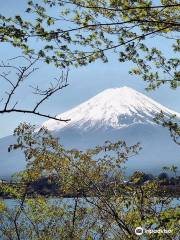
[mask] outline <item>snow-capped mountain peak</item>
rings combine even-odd
[[[175,114],[180,115],[173,111],[172,111],[158,103],[150,98],[139,92],[131,88],[125,86],[120,88],[113,88],[105,90],[83,103],[72,109],[57,116],[58,118],[67,119],[73,119],[67,123],[59,122],[54,120],[50,120],[46,121],[43,125],[52,131],[56,131],[64,128],[71,127],[80,128],[85,131],[87,130],[101,128],[118,128],[127,127],[131,125],[140,123],[143,124],[155,124],[153,120],[156,114],[160,112],[161,110],[167,114]]]
[[[172,141],[168,130],[154,123],[155,114],[159,113],[162,109],[165,115],[176,114],[180,120],[180,114],[172,111],[153,100],[138,92],[128,87],[124,87],[120,88],[114,88],[105,90],[94,97],[72,109],[57,116],[60,118],[67,119],[71,119],[71,121],[67,123],[51,120],[46,121],[43,125],[52,131],[53,136],[57,137],[60,141],[60,143],[68,149],[76,148],[81,150],[85,150],[99,145],[103,145],[106,140],[114,142],[121,140],[124,140],[130,146],[140,142],[142,149],[137,156],[130,158],[127,163],[127,172],[142,171],[155,173],[159,174],[163,166],[177,165],[180,170],[180,165],[179,161],[180,151],[179,146]],[[12,136],[9,136],[0,140],[0,158],[1,162],[0,175],[6,177],[25,168],[26,162],[22,151],[16,151],[8,152],[8,146],[15,143],[16,139]]]

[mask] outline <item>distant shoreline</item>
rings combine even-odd
[[[34,191],[31,190],[31,193],[27,193],[27,198],[33,198],[37,195],[44,196],[42,197],[49,198],[55,198],[53,197],[60,198],[73,198],[80,197],[78,198],[89,197],[94,197],[93,194],[88,193],[88,191],[85,192],[85,191],[78,192],[73,194],[69,193],[64,194],[62,193],[56,193],[50,192],[48,193],[44,191],[43,193],[42,189],[40,192]],[[180,198],[180,186],[179,184],[177,185],[166,185],[160,186],[158,194],[163,192],[163,195],[176,198]],[[0,194],[0,199],[6,200],[7,199],[16,199],[16,198],[12,196],[7,196],[9,195],[2,192]]]

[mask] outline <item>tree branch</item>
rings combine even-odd
[[[142,39],[148,36],[152,35],[156,33],[158,33],[168,28],[169,27],[166,27],[159,29],[146,34],[139,35],[135,37],[130,39],[131,40],[126,41],[126,42],[115,45],[102,49],[95,51],[90,54],[86,56],[84,56],[80,58],[76,58],[71,61],[74,62],[72,61],[82,60],[88,58],[92,56],[98,52],[100,53],[103,52],[114,49],[119,48],[119,47],[127,44],[139,39]]]
[[[88,6],[82,5],[78,3],[73,2],[73,3],[69,1],[63,1],[64,3],[69,4],[75,5],[79,7],[90,9],[97,9],[109,11],[120,12],[131,10],[138,10],[138,9],[140,10],[145,9],[149,10],[150,9],[156,9],[167,8],[176,7],[180,6],[180,4],[170,4],[164,5],[148,6],[143,6],[129,7],[121,9],[116,8],[112,8],[96,6]]]
[[[168,22],[161,20],[162,21],[149,20],[135,19],[131,19],[127,21],[118,22],[106,23],[100,23],[94,24],[84,25],[80,27],[74,28],[68,30],[64,30],[54,31],[47,33],[47,32],[40,34],[25,35],[28,37],[28,38],[42,36],[52,35],[57,35],[61,33],[67,33],[77,31],[84,29],[92,28],[93,31],[95,27],[107,26],[124,25],[122,24],[135,23],[133,22],[140,23],[146,23],[166,25],[170,25],[168,28],[172,26],[175,26],[180,27],[180,23],[176,22]],[[167,26],[165,27],[167,28]]]
[[[12,112],[21,113],[26,113],[35,115],[51,119],[59,121],[66,122],[70,121],[72,119],[63,119],[51,116],[52,115],[45,114],[38,112],[37,112],[33,110],[20,109],[16,109],[10,108],[12,109],[0,110],[0,114],[9,113],[14,113]]]
[[[39,60],[39,57],[35,59],[32,62],[31,58],[26,57],[22,56],[18,56],[18,57],[10,59],[10,61],[15,60],[20,57],[27,61],[28,61],[28,65],[23,66],[21,67],[17,67],[13,65],[1,63],[0,68],[8,69],[12,69],[13,70],[12,75],[16,74],[17,78],[16,82],[9,79],[8,75],[10,75],[12,71],[10,71],[6,73],[4,72],[0,74],[1,77],[11,85],[11,89],[8,91],[10,92],[4,91],[8,96],[5,102],[4,103],[4,107],[0,110],[0,114],[11,113],[15,112],[18,113],[23,113],[34,114],[34,115],[43,117],[59,121],[67,122],[71,119],[62,119],[55,116],[51,116],[50,114],[45,114],[38,111],[37,110],[47,99],[60,90],[68,86],[69,84],[67,83],[68,79],[68,70],[66,74],[62,73],[59,79],[56,79],[56,83],[55,85],[51,83],[50,87],[49,88],[45,90],[41,90],[38,86],[35,88],[33,87],[35,90],[34,94],[41,96],[43,96],[35,105],[32,109],[20,108],[16,107],[18,103],[18,101],[16,101],[12,107],[10,107],[10,103],[13,99],[13,97],[17,90],[20,86],[22,82],[30,76],[37,68],[33,67],[35,63]],[[3,101],[3,97],[0,102],[2,105]]]

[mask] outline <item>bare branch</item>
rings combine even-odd
[[[0,75],[0,76],[6,80],[6,81],[10,83],[10,84],[14,89],[14,85],[11,80],[6,77],[10,74],[8,73],[3,73],[1,74]]]
[[[64,79],[64,75],[62,71],[62,74],[60,78],[60,79],[57,80],[57,84],[54,86],[52,83],[51,86],[48,90],[40,90],[37,86],[35,94],[44,95],[44,97],[38,102],[34,108],[34,111],[36,111],[39,106],[51,96],[55,93],[64,88],[68,86],[70,84],[67,84],[68,75],[68,71],[65,77]]]
[[[36,95],[42,96],[41,98],[35,105],[32,109],[24,108],[18,108],[17,106],[19,101],[16,101],[13,106],[10,106],[10,104],[13,100],[13,96],[14,96],[18,88],[20,88],[22,82],[26,80],[33,72],[37,70],[38,69],[34,67],[35,63],[39,60],[39,56],[35,59],[30,58],[22,56],[17,56],[19,57],[12,58],[8,60],[11,61],[18,59],[16,58],[21,58],[25,60],[28,64],[19,67],[15,66],[12,64],[6,64],[2,61],[0,65],[0,68],[6,69],[10,69],[10,71],[1,73],[0,76],[1,77],[11,85],[11,89],[10,87],[8,91],[5,90],[4,93],[7,94],[7,98],[2,109],[0,109],[0,114],[11,113],[15,112],[18,113],[24,113],[31,114],[51,119],[59,121],[67,122],[71,119],[62,119],[55,116],[51,116],[50,114],[45,114],[38,111],[37,110],[40,106],[43,103],[48,99],[55,93],[69,85],[67,82],[68,78],[68,70],[66,74],[62,73],[58,80],[56,77],[56,84],[50,83],[50,87],[48,89],[42,90],[37,86],[37,87],[33,89],[36,90],[32,93]],[[16,82],[15,80],[11,80],[9,76],[10,74],[14,76],[15,74],[17,77]],[[0,102],[1,103],[2,103],[4,99],[2,98]]]
[[[18,109],[10,108],[12,109],[7,109],[4,111],[5,110],[0,110],[0,114],[9,113],[17,112],[18,113],[26,113],[35,115],[51,119],[58,121],[67,122],[71,120],[72,119],[65,119],[57,118],[56,116],[54,117],[50,115],[41,113],[39,112],[35,112],[34,110]]]

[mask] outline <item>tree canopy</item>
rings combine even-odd
[[[27,124],[22,124],[14,131],[17,138],[17,143],[11,146],[11,150],[21,148],[25,155],[27,163],[27,168],[23,171],[15,176],[12,183],[1,184],[1,189],[9,196],[15,198],[13,207],[4,200],[0,200],[0,235],[5,239],[31,239],[36,240],[44,239],[48,240],[63,239],[114,239],[141,239],[135,233],[136,227],[142,227],[144,230],[143,237],[146,239],[159,239],[163,240],[170,239],[174,240],[178,239],[179,225],[178,221],[179,217],[179,206],[173,203],[175,196],[169,193],[154,179],[150,181],[144,182],[144,174],[136,172],[128,182],[124,174],[123,165],[128,159],[139,152],[140,148],[139,143],[129,147],[124,141],[113,142],[107,142],[102,146],[98,146],[83,152],[76,149],[66,150],[44,127],[38,131],[34,131],[34,127]],[[37,192],[29,193],[29,185],[43,177],[47,177],[49,181],[57,184],[59,195],[47,198]],[[157,232],[152,234],[147,230]]]
[[[66,67],[72,65],[79,66],[87,64],[100,59],[104,62],[108,62],[108,51],[113,51],[117,53],[120,62],[131,61],[135,67],[129,73],[139,75],[142,79],[148,83],[147,88],[154,89],[162,84],[169,83],[172,88],[176,88],[179,84],[179,69],[178,71],[179,60],[176,54],[179,50],[179,41],[178,34],[180,25],[179,20],[179,5],[178,1],[167,1],[162,0],[157,2],[141,0],[135,1],[107,0],[95,1],[73,0],[67,1],[51,0],[45,1],[29,1],[26,12],[31,14],[32,21],[26,21],[20,15],[13,18],[7,18],[1,15],[1,42],[10,42],[13,46],[22,48],[24,53],[28,55],[39,57],[44,60],[48,64],[52,62],[58,67]],[[161,41],[165,38],[167,42],[167,51],[172,52],[173,57],[168,58],[156,45],[156,41]],[[38,49],[33,49],[30,44],[31,38],[37,38],[41,42]],[[147,40],[151,38],[152,45]]]

